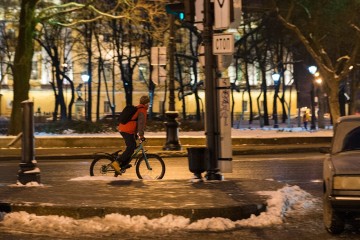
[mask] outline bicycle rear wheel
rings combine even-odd
[[[162,158],[159,156],[155,154],[146,154],[146,157],[149,164],[150,169],[148,168],[144,155],[139,159],[136,165],[136,173],[139,179],[145,179],[149,180],[156,179],[161,179],[164,177],[165,171],[165,164]]]
[[[90,166],[90,176],[117,176],[114,169],[113,168],[110,164],[111,164],[113,160],[111,157],[107,156],[97,156],[92,162]]]

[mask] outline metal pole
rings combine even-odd
[[[40,169],[36,165],[37,163],[35,159],[34,128],[34,119],[33,102],[28,100],[22,102],[23,114],[22,129],[23,127],[22,138],[22,159],[20,165],[20,169],[18,173],[18,181],[24,185],[30,182],[36,182],[40,183]]]
[[[1,92],[0,94],[0,116],[2,116],[2,98],[3,94]],[[1,91],[1,87],[0,85],[0,89]]]
[[[88,109],[87,102],[87,87],[86,89],[87,82],[84,83],[85,92],[84,90],[85,94],[85,118],[86,122],[88,119],[88,115],[86,114],[88,114],[87,107]]]
[[[181,146],[179,142],[178,133],[178,127],[179,125],[176,119],[178,117],[178,113],[175,109],[175,87],[174,64],[174,53],[176,49],[175,46],[175,16],[170,13],[170,36],[168,49],[169,61],[169,109],[165,114],[167,118],[167,122],[165,123],[166,127],[166,143],[163,149],[166,150],[180,150]]]
[[[279,81],[276,81],[275,87],[274,102],[273,116],[274,122],[274,128],[279,128],[278,122],[277,105],[277,101],[279,89]]]
[[[212,48],[213,23],[211,13],[211,4],[210,0],[204,0],[204,25],[203,38],[205,54],[205,114],[206,112],[205,121],[205,129],[207,148],[208,152],[207,154],[208,168],[205,177],[208,180],[222,180],[222,176],[219,171],[218,167],[219,147],[218,142],[219,132],[218,127],[219,127],[217,114],[218,110],[217,106],[217,102],[216,83],[214,77],[214,67],[213,65],[214,59]]]
[[[315,120],[316,122],[315,111],[315,104],[314,100],[315,96],[314,91],[314,84],[312,81],[311,90],[311,94],[310,92],[311,98],[311,125],[310,129],[313,130],[317,129],[316,128],[316,125]]]

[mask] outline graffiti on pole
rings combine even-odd
[[[218,81],[218,100],[219,132],[220,130],[219,139],[219,155],[218,164],[221,172],[232,172],[232,150],[231,127],[231,123],[230,100],[230,78],[219,78]]]

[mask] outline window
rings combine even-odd
[[[31,75],[31,79],[37,80],[38,78],[38,62],[36,61],[32,61],[32,66]]]
[[[140,63],[139,66],[139,80],[142,82],[146,82],[146,79],[148,79],[149,71],[148,65],[143,63]]]
[[[346,151],[360,149],[360,127],[357,128],[353,130],[349,133],[347,135],[344,140],[343,149],[343,151]]]
[[[110,108],[111,110],[110,106],[110,102],[108,101],[104,101],[104,113],[109,113],[111,112]]]
[[[104,63],[104,70],[105,80],[108,82],[112,80],[112,68],[110,63]]]
[[[248,110],[248,101],[242,101],[242,106],[243,112],[247,112]]]

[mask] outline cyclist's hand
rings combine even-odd
[[[141,142],[143,142],[147,139],[143,136],[139,136],[139,141]]]

